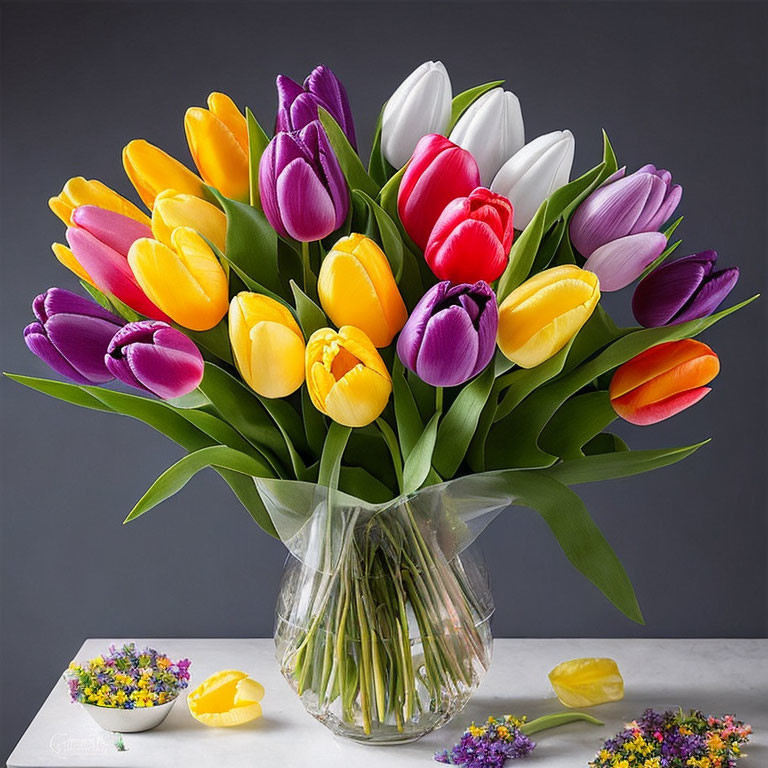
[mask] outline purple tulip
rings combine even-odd
[[[105,359],[106,365],[114,377],[127,384],[150,392],[164,399],[179,397],[192,391],[201,383],[204,370],[203,359],[196,345],[185,335],[162,321],[144,320],[127,324],[115,334],[109,345]]]
[[[342,129],[352,146],[356,148],[356,140],[354,126],[346,90],[341,82],[328,67],[321,65],[313,70],[305,80],[303,86],[286,76],[279,75],[276,81],[278,96],[278,110],[275,132],[297,131],[318,119],[318,107],[322,107],[331,114]]]
[[[124,325],[124,321],[92,301],[65,290],[53,287],[35,298],[32,306],[37,321],[24,328],[24,339],[29,349],[57,372],[81,384],[99,384],[110,381],[113,377],[105,365],[104,356],[115,333]]]
[[[488,365],[494,354],[498,320],[498,309],[495,294],[486,282],[453,285],[448,281],[442,281],[428,290],[414,309],[399,336],[397,347],[398,355],[405,366],[416,373],[422,380],[433,386],[455,386],[463,383],[476,375]]]
[[[633,314],[643,327],[657,327],[684,322],[708,316],[714,312],[734,287],[739,277],[739,268],[715,270],[717,253],[711,250],[690,255],[659,266],[637,285],[632,302]]]
[[[574,246],[584,258],[588,258],[599,248],[614,240],[638,233],[655,232],[669,219],[677,207],[682,196],[682,187],[671,184],[671,174],[665,170],[658,170],[652,165],[647,165],[630,175],[624,177],[624,168],[618,171],[581,203],[571,219],[569,233]]]
[[[667,238],[659,232],[648,232],[629,235],[619,238],[597,248],[588,258],[583,267],[599,276],[600,291],[607,292],[620,290],[636,280],[661,254],[667,248]]]
[[[289,236],[301,242],[320,240],[339,228],[345,220],[349,206],[349,194],[342,171],[319,121],[313,121],[299,131],[278,133],[271,141],[261,158],[259,170],[259,187],[263,210],[272,227],[282,236]]]

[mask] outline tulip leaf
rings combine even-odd
[[[596,186],[600,184],[609,177],[613,175],[618,169],[618,164],[616,156],[607,133],[603,128],[603,160],[604,168],[599,178]]]
[[[462,388],[442,420],[438,429],[437,440],[432,461],[436,470],[443,478],[448,479],[454,476],[465,456],[478,424],[481,413],[491,392],[494,381],[494,366],[490,363],[483,372]]]
[[[573,459],[583,456],[582,447],[617,418],[607,391],[595,391],[581,394],[567,400],[542,430],[538,442],[542,449],[563,459]]]
[[[421,253],[419,249],[405,230],[399,217],[397,200],[400,184],[407,166],[404,166],[390,178],[381,190],[378,196],[378,200],[381,206],[395,224],[400,234],[405,250],[415,254]]]
[[[373,504],[377,504],[387,502],[393,498],[392,490],[364,469],[359,467],[340,466],[339,489],[345,493]]]
[[[601,432],[584,444],[582,451],[585,456],[624,451],[630,450],[628,446],[618,435],[608,432]]]
[[[383,208],[364,192],[355,189],[352,196],[363,203],[375,221],[377,234],[375,238],[379,241],[389,263],[396,282],[400,283],[403,269],[403,244],[397,227]]]
[[[530,273],[535,274],[549,267],[557,251],[564,236],[567,237],[566,231],[567,225],[565,219],[561,219],[543,238],[535,255],[533,264]]]
[[[42,378],[32,377],[18,374],[4,373],[5,376],[25,386],[65,402],[95,410],[111,412],[112,409],[90,394],[88,390],[83,386]]]
[[[260,125],[249,108],[246,107],[246,116],[249,151],[249,180],[250,206],[261,208],[258,178],[258,172],[260,159],[262,155],[269,143],[269,138]]]
[[[577,494],[551,476],[540,472],[518,471],[498,472],[499,482],[506,484],[514,505],[529,507],[538,512],[549,527],[572,565],[588,579],[627,617],[640,624],[644,623],[633,587],[619,559],[589,514],[583,502]]]
[[[475,101],[486,92],[504,84],[505,80],[498,80],[476,86],[455,96],[452,101],[451,108],[451,118],[447,129],[444,135],[448,136],[466,109]]]
[[[679,240],[670,245],[643,271],[639,279],[642,280],[659,266],[682,244],[682,240]],[[682,221],[684,217],[680,215],[663,233],[669,242],[672,235]]]
[[[284,440],[290,456],[292,468],[298,480],[306,480],[306,467],[298,451],[308,452],[308,445],[305,439],[302,421],[298,413],[288,401],[278,398],[272,399],[256,395],[278,428]]]
[[[398,357],[393,367],[392,377],[393,387],[393,396],[399,443],[402,456],[407,460],[423,430],[423,422],[417,405],[412,392],[406,380],[402,364]]]
[[[598,304],[592,314],[573,340],[563,370],[567,372],[574,369],[588,358],[622,336],[632,331],[631,328],[619,329],[602,306]]]
[[[314,456],[320,457],[327,432],[324,415],[313,405],[306,386],[302,386],[301,391],[301,403],[304,428],[306,440]]]
[[[499,304],[517,287],[525,281],[529,274],[544,233],[548,207],[548,201],[545,200],[538,209],[533,219],[513,243],[509,256],[509,262],[499,281],[497,292],[497,296]]]
[[[368,174],[357,153],[352,146],[341,128],[333,117],[322,107],[318,107],[319,118],[341,167],[343,173],[351,191],[359,189],[374,197],[379,193],[379,187]]]
[[[166,404],[177,409],[195,409],[202,408],[206,406],[210,406],[210,401],[198,388],[188,393],[174,398],[165,399]]]
[[[710,441],[706,440],[693,445],[677,448],[645,450],[624,450],[608,453],[595,454],[560,462],[542,472],[566,485],[573,485],[628,477],[668,466],[688,457]]]
[[[398,485],[399,492],[402,492],[403,486],[403,474],[402,457],[396,436],[390,425],[381,417],[376,420],[376,424],[381,432],[389,450]]]
[[[336,422],[332,422],[328,431],[322,452],[318,478],[318,484],[334,489],[338,487],[342,457],[352,430]]]
[[[105,309],[122,318],[128,322],[133,322],[144,319],[144,317],[119,300],[111,294],[105,294],[92,285],[83,280],[78,281],[83,287],[97,303]]]
[[[212,329],[205,331],[193,331],[174,324],[175,327],[220,360],[231,365],[233,361],[228,332],[228,327],[226,321],[222,320]]]
[[[597,181],[604,169],[604,164],[602,163],[554,192],[547,200],[548,205],[544,228],[545,233],[561,216],[566,222],[569,215],[594,188]]]
[[[370,176],[377,185],[381,187],[396,173],[397,169],[390,164],[384,156],[381,144],[382,140],[382,127],[383,113],[387,103],[382,106],[376,126],[371,153],[369,161],[368,172]]]
[[[275,477],[271,469],[265,462],[225,446],[219,445],[204,448],[190,453],[174,464],[162,473],[137,503],[123,523],[130,522],[169,498],[182,489],[193,476],[206,467],[216,467],[227,470],[235,471],[248,476],[265,477]]]
[[[403,493],[407,495],[412,493],[420,488],[429,475],[434,451],[441,412],[437,411],[432,417],[416,442],[406,459],[403,471]]]
[[[329,326],[329,322],[323,310],[303,292],[295,282],[291,279],[290,286],[296,305],[296,316],[307,341],[316,330]]]

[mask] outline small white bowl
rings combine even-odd
[[[165,704],[131,709],[105,707],[84,703],[80,704],[92,718],[102,729],[113,732],[128,733],[147,731],[156,727],[164,721],[177,699],[173,699]]]

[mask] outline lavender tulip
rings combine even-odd
[[[682,198],[682,187],[671,183],[671,174],[665,170],[658,170],[652,165],[647,165],[630,175],[625,177],[623,168],[611,177],[579,206],[571,219],[569,232],[572,243],[585,259],[600,247],[610,242],[629,235],[657,231],[671,216]]]
[[[639,283],[633,296],[632,307],[636,319],[643,327],[657,327],[680,323],[708,316],[714,312],[734,287],[739,277],[739,268],[715,270],[717,255],[716,251],[705,251],[684,257],[660,266]]]
[[[114,377],[127,384],[152,393],[164,399],[179,397],[192,391],[200,384],[204,370],[204,362],[196,345],[186,335],[161,321],[145,320],[127,324],[115,334],[109,345],[105,359],[106,365]]]
[[[275,132],[297,131],[318,119],[318,107],[322,107],[332,115],[344,132],[352,146],[356,148],[356,138],[352,116],[346,91],[342,83],[329,68],[321,65],[313,70],[305,80],[303,86],[287,76],[279,75],[276,81],[278,96],[278,108]]]
[[[261,158],[259,170],[259,189],[264,212],[271,225],[282,236],[289,236],[302,242],[320,240],[339,228],[345,220],[349,206],[349,193],[340,167],[319,121],[313,121],[299,131],[278,133],[271,141]]]
[[[584,269],[591,271],[598,276],[601,291],[606,292],[620,290],[636,280],[662,253],[667,248],[667,238],[660,232],[648,232],[629,235],[619,238],[597,248],[589,257],[584,265]]]
[[[482,281],[471,284],[452,285],[449,281],[443,281],[430,288],[414,309],[399,337],[397,347],[398,355],[405,366],[416,373],[422,380],[433,386],[455,386],[463,383],[476,375],[486,367],[493,357],[498,323],[498,309],[495,295],[489,285]]]
[[[44,293],[36,297],[32,305],[37,321],[24,328],[24,339],[29,349],[57,372],[81,384],[99,384],[109,381],[113,378],[104,361],[104,356],[112,338],[125,322],[92,301],[60,288],[50,288]]]

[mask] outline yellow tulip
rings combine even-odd
[[[80,265],[70,248],[60,243],[52,243],[52,249],[54,254],[58,261],[74,273],[79,278],[90,284],[95,286],[93,280],[84,268]]]
[[[178,161],[157,147],[144,140],[138,139],[130,142],[123,150],[123,166],[132,184],[147,207],[152,210],[156,196],[168,189],[173,189],[180,193],[203,197],[205,193],[202,180]]]
[[[194,718],[205,725],[213,727],[228,727],[240,725],[258,718],[263,714],[260,703],[264,695],[264,687],[243,672],[236,670],[223,670],[210,676],[188,695],[187,702],[190,713]]]
[[[214,187],[224,196],[247,202],[249,198],[249,149],[246,119],[229,96],[222,93],[212,93],[208,98],[208,109],[193,106],[187,110],[184,123],[189,148],[195,164],[206,183]]]
[[[87,180],[82,177],[74,177],[67,181],[59,195],[50,198],[48,202],[51,209],[67,226],[73,226],[72,213],[76,207],[86,205],[91,205],[122,214],[148,226],[150,222],[149,218],[139,208],[116,192],[97,180]]]
[[[243,378],[255,392],[267,398],[278,398],[287,396],[300,387],[304,380],[304,358],[305,346],[304,337],[295,319],[286,306],[267,296],[249,292],[241,292],[231,300],[229,311],[229,334],[236,365]]]
[[[338,332],[328,328],[318,329],[309,339],[306,352],[306,376],[309,395],[316,408],[340,424],[351,427],[362,427],[374,421],[384,410],[392,390],[391,377],[382,359],[372,342],[364,332],[355,327],[347,325],[340,328]]]
[[[323,260],[318,278],[318,293],[323,309],[336,326],[352,325],[363,331],[378,348],[388,346],[407,321],[407,311],[385,254],[373,240],[360,234],[354,233],[340,239]]]
[[[154,304],[181,326],[197,331],[207,330],[217,325],[227,312],[228,302],[228,281],[223,269],[210,247],[194,229],[179,226],[171,235],[171,247],[151,238],[140,238],[133,243],[128,254],[128,262],[139,285],[150,300]]]
[[[152,231],[154,238],[171,247],[171,234],[178,227],[188,227],[194,229],[209,240],[221,251],[225,252],[227,217],[221,210],[211,203],[193,195],[179,193],[170,189],[162,192],[156,197],[152,214]]]
[[[600,298],[599,282],[595,274],[573,265],[563,265],[546,270],[529,279],[509,294],[499,307],[498,345],[505,356],[522,368],[531,368],[545,361],[561,350],[581,328],[593,312]]]

